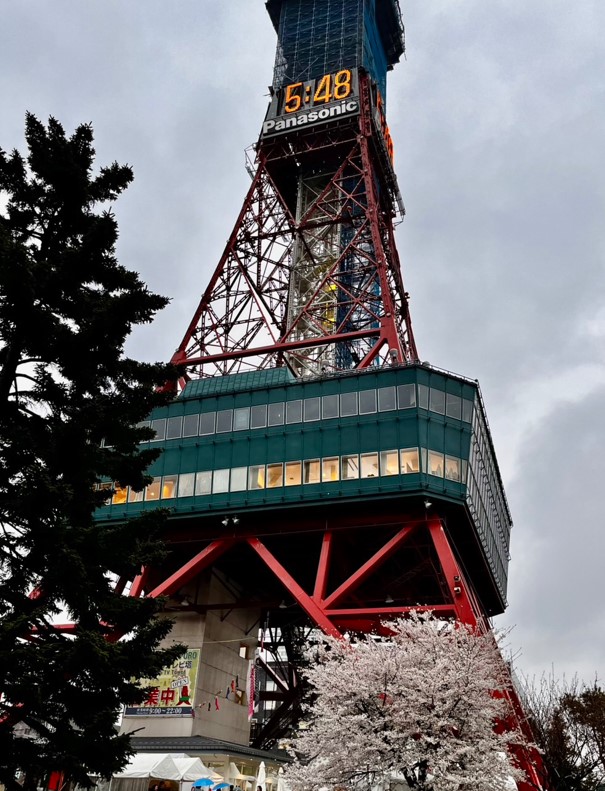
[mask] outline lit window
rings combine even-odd
[[[359,456],[355,454],[353,455],[344,455],[342,458],[342,479],[345,480],[359,479]]]
[[[365,454],[361,454],[361,477],[365,478],[378,477],[378,453],[367,453]]]
[[[404,409],[416,407],[416,393],[414,384],[405,384],[397,386],[398,402],[398,409]]]
[[[195,485],[195,473],[187,473],[179,475],[178,488],[178,497],[184,497],[193,496]]]
[[[448,393],[446,395],[446,415],[453,418],[460,420],[462,416],[462,400],[459,396]]]
[[[166,433],[166,439],[175,439],[181,437],[182,429],[182,425],[183,419],[179,416],[177,417],[172,417],[168,418],[167,422]]]
[[[264,428],[267,424],[267,405],[259,405],[251,407],[251,414],[250,427],[253,429],[260,428]],[[283,416],[282,421],[283,423]]]
[[[444,473],[444,454],[429,450],[428,455],[428,470],[429,474],[440,477],[443,477]]]
[[[184,416],[183,421],[182,437],[197,436],[198,432],[199,415],[195,414],[196,415],[188,415]]]
[[[418,406],[423,409],[429,409],[429,389],[426,385],[418,384]]]
[[[351,393],[343,393],[340,397],[340,414],[342,417],[349,416],[353,416],[358,414],[358,403],[356,391]]]
[[[233,414],[233,410],[229,409],[216,412],[216,433],[222,433],[229,432],[232,430]]]
[[[430,388],[430,393],[429,410],[441,414],[445,414],[445,392],[438,390],[434,388]]]
[[[334,457],[332,458],[324,458],[322,461],[322,482],[338,481],[340,477],[339,464],[339,457]]]
[[[249,467],[249,483],[248,488],[252,490],[265,489],[265,465],[255,465]]]
[[[301,485],[301,462],[297,461],[298,462],[287,462],[285,466],[285,486]]]
[[[199,472],[196,474],[195,495],[207,495],[211,493],[212,473],[209,471],[205,471],[203,472]]]
[[[247,487],[247,481],[248,471],[247,467],[238,467],[231,470],[230,490],[233,492],[238,491],[245,491]]]
[[[308,398],[304,400],[304,421],[306,422],[315,421],[320,419],[320,405],[321,399],[317,396],[312,398]]]
[[[461,480],[460,473],[460,460],[457,458],[445,455],[445,477],[446,479],[459,482]]]
[[[399,475],[399,455],[397,450],[390,450],[380,452],[380,474],[383,476]]]
[[[402,449],[400,452],[400,469],[402,474],[419,473],[419,457],[417,448],[411,448],[409,449]]]
[[[147,486],[145,490],[145,495],[144,497],[145,501],[150,501],[159,500],[160,496],[161,482],[161,477],[155,477],[152,482],[152,483]]]
[[[213,472],[212,487],[212,494],[229,492],[229,477],[230,469],[220,469]]]
[[[283,463],[267,464],[267,488],[275,488],[283,486]]]
[[[127,502],[128,491],[128,487],[121,487],[116,482],[115,487],[115,491],[112,497],[112,504],[122,504]]]
[[[396,409],[396,390],[394,386],[391,387],[378,388],[378,407],[379,411],[391,411]]]
[[[144,497],[144,490],[138,491],[140,492],[136,492],[130,487],[128,497],[128,503],[139,503],[143,501]]]
[[[339,416],[339,395],[328,395],[322,397],[322,418],[324,419],[335,418]]]
[[[279,403],[271,404],[268,405],[268,425],[271,426],[284,425],[285,410],[285,406],[283,402]]]
[[[424,472],[428,471],[427,470],[427,453],[426,448],[421,448],[420,450],[421,470]]]
[[[303,467],[304,472],[303,479],[304,484],[320,483],[320,462],[318,458],[314,460],[304,460]]]
[[[295,400],[286,402],[286,423],[289,424],[300,422],[302,421],[302,400]]]
[[[207,435],[215,433],[215,428],[216,412],[208,412],[200,415],[200,427],[199,431],[200,435]]]
[[[246,430],[250,427],[250,410],[248,406],[244,408],[240,408],[233,410],[233,431]],[[222,429],[225,431],[229,431],[231,429]]]
[[[176,497],[178,477],[177,475],[172,475],[163,477],[161,495],[162,499],[170,499]]]
[[[155,433],[155,435],[151,441],[160,441],[165,439],[166,423],[166,419],[165,418],[161,419],[151,420],[151,427]]]
[[[376,412],[376,390],[365,390],[359,392],[359,414],[368,414]]]

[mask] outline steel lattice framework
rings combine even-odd
[[[229,241],[172,362],[187,367],[186,379],[229,374],[287,365],[295,375],[336,371],[397,362],[414,362],[418,357],[394,237],[393,221],[396,215],[396,182],[382,142],[377,136],[367,77],[360,78],[361,115],[330,129],[304,132],[284,140],[261,142],[258,147],[256,172]]]

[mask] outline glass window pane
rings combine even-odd
[[[427,472],[427,452],[425,448],[420,448],[421,469],[423,472]]]
[[[141,492],[136,492],[130,487],[128,497],[128,503],[138,503],[143,501],[144,497],[144,490],[139,491]]]
[[[304,422],[319,420],[320,418],[320,403],[321,399],[318,397],[312,397],[304,400]]]
[[[340,413],[342,417],[357,415],[358,413],[357,395],[356,391],[351,393],[343,393],[340,397]]]
[[[448,393],[446,395],[446,415],[453,418],[460,420],[462,416],[462,400],[459,396]]]
[[[200,415],[200,427],[199,431],[200,435],[207,435],[215,433],[215,428],[216,412],[208,412]]]
[[[300,485],[301,483],[302,468],[301,462],[287,462],[285,466],[285,486]]]
[[[249,467],[249,481],[248,488],[252,490],[265,489],[265,465],[254,465]]]
[[[339,457],[334,457],[332,458],[324,458],[322,461],[322,482],[338,481],[340,477],[339,470]]]
[[[231,470],[230,490],[233,492],[238,491],[245,491],[247,487],[248,467],[238,467]]]
[[[178,486],[178,497],[184,497],[193,496],[195,485],[195,473],[187,473],[179,475]]]
[[[334,418],[339,416],[339,395],[328,395],[322,397],[322,418],[325,419]]]
[[[112,497],[112,504],[123,504],[127,502],[128,496],[128,487],[120,487],[116,482],[114,493]]]
[[[136,427],[139,428],[146,427],[144,428],[150,427],[151,423],[150,421],[142,421],[138,423],[137,422]],[[141,442],[147,442],[150,440],[146,439],[145,440],[141,440]]]
[[[378,388],[378,407],[379,411],[390,411],[396,409],[396,390],[394,386]]]
[[[359,414],[367,414],[376,412],[376,390],[365,390],[359,392]]]
[[[183,420],[181,416],[177,416],[168,418],[166,432],[166,439],[175,439],[181,437],[182,429],[182,424]]]
[[[166,419],[165,418],[161,419],[151,420],[151,427],[155,432],[155,437],[150,441],[160,441],[165,439],[166,423]]]
[[[233,410],[233,431],[248,430],[250,423],[250,407],[245,407],[243,408],[238,408]],[[225,431],[229,431],[231,429],[224,429]]]
[[[199,414],[189,415],[184,416],[183,421],[182,437],[197,436],[198,432]]]
[[[429,389],[426,385],[418,384],[418,407],[428,410],[429,404]]]
[[[402,474],[419,473],[419,456],[417,448],[412,448],[410,449],[402,449],[400,452],[400,469]]]
[[[216,413],[216,433],[222,433],[229,432],[232,430],[233,418],[233,410],[229,409],[230,410],[221,410]]]
[[[176,497],[178,477],[177,475],[170,475],[168,476],[164,476],[162,482],[162,488],[161,495],[162,499],[170,499]]]
[[[144,497],[145,501],[154,501],[160,499],[161,477],[155,477],[152,483],[147,486],[145,490],[145,495]]]
[[[268,404],[268,425],[271,426],[284,425],[285,407],[283,402],[281,403]]]
[[[466,482],[467,478],[467,473],[468,465],[466,460],[462,460],[461,463],[461,480],[463,483]]]
[[[382,476],[399,475],[399,454],[397,450],[390,450],[380,452],[380,473]]]
[[[319,483],[320,481],[320,462],[318,458],[314,460],[305,460],[303,463],[303,480],[304,484]]]
[[[355,454],[353,455],[346,455],[342,457],[342,479],[345,480],[359,479],[359,456]]]
[[[434,388],[430,388],[430,395],[429,410],[441,414],[445,414],[445,392],[438,390]]]
[[[212,472],[208,471],[199,472],[196,474],[195,495],[206,495],[211,493]]]
[[[288,424],[300,422],[302,421],[302,400],[295,400],[286,402],[286,423]]]
[[[378,453],[367,453],[365,454],[361,454],[361,478],[378,477]]]
[[[254,429],[259,428],[264,428],[267,424],[267,405],[258,405],[251,408],[251,412],[250,427]]]
[[[229,477],[230,469],[220,469],[218,470],[214,470],[213,474],[212,489],[212,493],[223,493],[229,491]]]
[[[429,474],[441,477],[444,475],[444,455],[441,453],[429,450],[428,455],[428,470]]]
[[[397,386],[398,400],[398,408],[401,409],[412,408],[416,406],[416,394],[415,385],[413,384],[405,384]]]
[[[452,457],[445,455],[445,477],[446,479],[459,482],[461,480],[460,475],[460,459]]]
[[[267,488],[274,488],[283,486],[283,464],[279,463],[267,465]]]
[[[462,408],[462,420],[471,424],[473,415],[473,402],[467,399],[463,399]]]

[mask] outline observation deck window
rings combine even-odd
[[[428,473],[435,476],[442,477],[444,476],[444,454],[429,450],[428,455]]]
[[[247,430],[250,426],[250,408],[247,407],[235,409],[233,412],[233,431]]]
[[[300,485],[302,478],[302,467],[301,462],[287,462],[285,466],[286,473],[285,476],[285,485],[287,486]]]
[[[349,393],[344,393],[340,395],[340,413],[342,417],[351,416],[356,416],[358,413],[358,400],[356,391]]]
[[[397,450],[389,450],[387,451],[381,451],[380,456],[380,473],[382,476],[399,475],[399,455]]]
[[[378,477],[379,471],[378,453],[365,453],[361,455],[361,478],[365,478]]]
[[[332,457],[322,459],[322,482],[338,481],[340,478],[340,472],[339,457]]]
[[[368,414],[377,412],[376,405],[376,390],[363,390],[359,392],[359,414]]]
[[[339,417],[339,395],[328,395],[322,397],[322,419],[336,418]]]
[[[418,384],[418,404],[419,408],[428,410],[429,406],[429,389],[426,385]]]
[[[352,455],[346,455],[342,457],[342,480],[354,480],[359,478],[359,457],[357,453]]]
[[[144,496],[144,490],[137,492],[130,488],[128,498],[128,503],[138,503],[143,502]]]
[[[155,433],[154,438],[150,441],[161,441],[165,439],[166,425],[166,418],[156,419],[151,421],[151,427]]]
[[[274,426],[283,425],[285,416],[285,407],[283,402],[278,403],[273,403],[268,405],[268,426]]]
[[[277,488],[283,486],[283,463],[273,463],[267,465],[267,488]]]
[[[416,389],[414,384],[404,384],[397,387],[398,403],[398,409],[406,409],[416,407]]]
[[[304,399],[304,422],[318,421],[321,418],[320,411],[321,400],[319,396],[310,398]]]
[[[233,410],[229,409],[230,410],[221,410],[216,413],[216,433],[224,433],[232,431],[233,419]]]
[[[212,493],[223,493],[229,491],[229,485],[230,469],[219,469],[213,471],[212,489]]]
[[[445,413],[445,407],[446,395],[444,391],[438,390],[434,388],[430,388],[430,393],[429,410],[444,415]]]
[[[254,465],[249,468],[249,489],[253,490],[264,489],[266,480],[265,465]]]
[[[258,405],[252,407],[250,411],[250,428],[254,429],[267,427],[267,405]],[[282,413],[282,423],[283,421],[283,411]]]
[[[114,493],[112,497],[112,504],[122,504],[127,502],[128,487],[120,487],[116,482]]]
[[[152,482],[146,488],[144,497],[145,501],[154,501],[160,499],[161,489],[161,477],[154,477]]]
[[[212,473],[209,471],[205,471],[203,472],[198,472],[196,476],[195,495],[206,495],[211,493]]]
[[[396,388],[393,386],[378,389],[378,408],[380,412],[388,411],[392,411],[397,408],[396,393]]]
[[[302,421],[302,400],[296,399],[298,400],[288,401],[286,403],[286,423],[289,424],[297,423]]]
[[[171,499],[176,497],[177,492],[178,476],[176,475],[163,476],[161,495],[162,499]]]
[[[179,476],[178,493],[178,497],[184,497],[193,496],[195,488],[195,473],[184,473]]]
[[[418,449],[416,448],[400,449],[400,468],[401,474],[405,474],[418,473],[420,469]]]
[[[188,415],[184,416],[183,421],[182,437],[198,436],[199,417],[198,413],[193,415]]]
[[[230,489],[232,492],[237,491],[244,491],[247,489],[248,469],[247,467],[238,467],[231,470],[231,476]]]
[[[320,483],[320,459],[314,459],[312,460],[305,460],[303,463],[303,483],[305,484]]]
[[[458,396],[447,392],[446,397],[446,415],[453,418],[458,420],[462,419],[462,399]]]
[[[200,435],[207,435],[215,433],[216,412],[209,412],[207,413],[202,413],[200,416]]]
[[[182,434],[182,426],[183,420],[181,416],[175,416],[167,419],[166,433],[166,440],[180,438]]]
[[[453,481],[460,482],[461,478],[460,463],[460,459],[446,455],[445,458],[445,478]]]

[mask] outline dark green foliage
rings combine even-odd
[[[149,322],[168,300],[149,292],[136,273],[119,266],[114,255],[118,224],[108,206],[133,180],[130,168],[114,164],[93,175],[93,131],[83,124],[68,138],[58,122],[50,118],[47,128],[30,114],[26,119],[27,161],[16,151],[9,156],[0,150],[0,274],[0,638],[0,782],[11,788],[16,770],[25,769],[30,779],[61,769],[70,778],[86,785],[88,773],[109,775],[123,764],[130,751],[128,738],[116,735],[115,722],[121,706],[143,700],[134,678],[154,676],[180,649],[158,650],[158,644],[170,631],[170,622],[156,618],[159,603],[115,595],[108,572],[132,578],[141,565],[159,559],[164,549],[156,537],[166,515],[159,511],[118,526],[94,522],[93,513],[107,495],[92,488],[103,478],[142,489],[146,469],[157,452],[138,448],[146,430],[133,427],[167,398],[156,388],[176,375],[168,366],[139,363],[124,356],[124,342],[134,326]],[[60,615],[78,625],[74,638],[56,629],[52,622]],[[17,738],[14,725],[31,727],[37,739]]]

